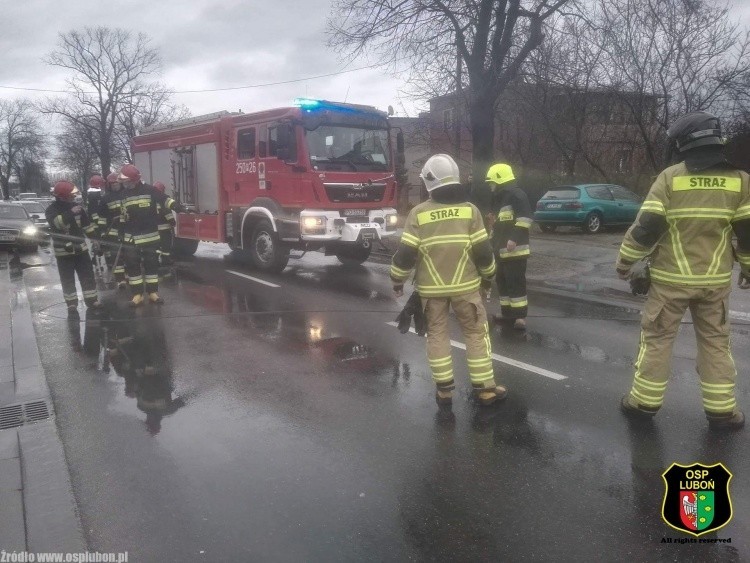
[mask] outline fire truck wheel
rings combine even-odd
[[[289,260],[289,249],[280,243],[277,235],[273,230],[272,226],[268,220],[263,219],[258,222],[253,230],[249,247],[246,247],[249,252],[251,260],[256,268],[263,271],[274,272],[278,273],[284,270]]]
[[[343,246],[336,252],[336,256],[341,263],[345,265],[360,265],[366,261],[369,258],[371,250],[371,245],[366,247],[362,246],[350,245],[352,246]]]
[[[175,237],[173,240],[172,251],[176,256],[183,257],[193,256],[197,250],[200,241],[191,239],[186,239]]]

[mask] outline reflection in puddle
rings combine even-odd
[[[146,415],[145,425],[150,435],[157,435],[161,430],[163,419],[173,414],[186,404],[184,398],[175,395],[174,381],[165,332],[159,309],[145,309],[133,310],[125,304],[107,300],[102,311],[87,310],[84,326],[86,336],[81,340],[80,328],[81,324],[77,318],[69,320],[71,345],[83,350],[90,356],[98,356],[98,369],[106,374],[112,370],[125,380],[125,396],[136,399],[137,409]]]

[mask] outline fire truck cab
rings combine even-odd
[[[403,138],[400,133],[394,136],[385,113],[368,106],[312,100],[296,100],[294,106],[246,114],[222,112],[153,127],[131,139],[134,161],[146,183],[161,181],[189,212],[177,214],[175,253],[194,254],[200,240],[228,243],[232,249],[247,255],[258,269],[278,272],[285,268],[292,250],[322,250],[346,263],[361,263],[368,259],[373,242],[395,234],[397,221],[395,159],[403,159]]]

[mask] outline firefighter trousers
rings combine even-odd
[[[427,324],[427,354],[434,381],[440,390],[450,390],[454,388],[453,368],[449,330],[449,308],[453,309],[462,330],[466,344],[468,370],[474,389],[495,388],[495,383],[486,313],[479,290],[466,295],[442,298],[422,298]]]
[[[85,303],[89,305],[97,300],[97,294],[96,283],[94,275],[93,266],[88,252],[82,252],[73,255],[57,256],[56,260],[65,302],[69,307],[78,306],[78,297],[75,280],[76,273],[82,290]]]
[[[107,237],[102,239],[105,244],[104,249],[104,255],[107,266],[112,272],[114,280],[117,282],[125,281],[125,245],[120,246],[118,239],[113,237]]]
[[[502,317],[510,319],[527,318],[528,302],[526,284],[527,257],[519,258],[497,259],[496,281],[498,288]]]
[[[160,243],[160,251],[161,255],[167,263],[171,257],[171,250],[173,242],[173,232],[171,226],[167,229],[161,228],[159,229]]]
[[[642,315],[639,353],[635,365],[635,376],[628,400],[631,405],[645,411],[655,412],[662,406],[671,370],[671,361],[673,344],[686,309],[690,309],[697,343],[697,371],[699,375],[704,409],[709,418],[731,416],[738,410],[735,395],[736,368],[731,353],[728,297],[731,286],[704,288],[678,287],[652,282]]]
[[[136,245],[128,245],[126,253],[125,268],[128,278],[129,286],[133,295],[143,294],[144,290],[144,284],[146,293],[154,293],[158,292],[159,273],[159,254],[160,246],[159,242]],[[125,251],[125,244],[122,249]]]

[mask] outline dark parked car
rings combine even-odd
[[[557,226],[578,226],[588,233],[599,233],[604,226],[629,225],[633,223],[641,206],[643,199],[633,192],[621,186],[605,184],[581,184],[550,188],[537,204],[534,219],[544,232],[553,232]]]
[[[5,247],[17,248],[18,250],[35,251],[43,237],[41,232],[22,205],[18,203],[0,203],[0,246]]]
[[[25,200],[18,203],[26,210],[30,217],[34,222],[35,226],[40,230],[40,244],[44,245],[49,242],[50,234],[49,225],[46,219],[45,214],[46,207],[43,203],[36,201]]]

